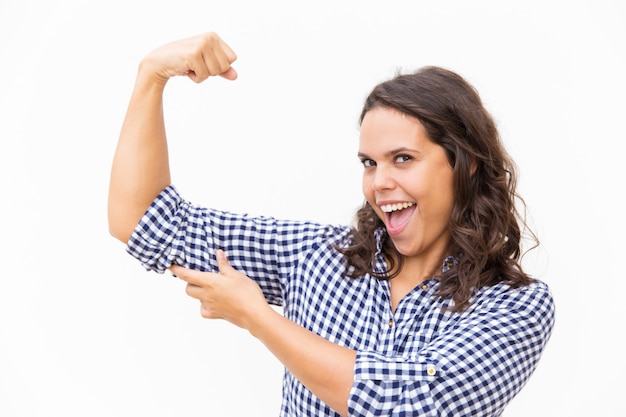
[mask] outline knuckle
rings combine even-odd
[[[221,63],[219,67],[219,74],[226,72],[230,67],[231,66],[227,63]]]
[[[210,31],[211,32],[206,32],[204,35],[204,40],[207,42],[212,43],[217,41],[218,39],[219,41],[219,37],[216,32]]]

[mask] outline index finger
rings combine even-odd
[[[169,269],[175,276],[184,281],[188,283],[193,285],[202,286],[207,284],[207,280],[205,275],[210,273],[205,273],[177,265],[172,265]]]
[[[224,53],[225,57],[229,64],[231,64],[237,60],[237,55],[233,50],[224,40],[219,37],[218,36],[220,47],[221,45],[221,49]]]
[[[237,59],[237,55],[235,53],[225,41],[215,33],[210,33],[208,36],[208,44],[212,46],[209,51],[206,51],[204,57],[205,63],[211,75],[219,75],[226,79],[233,80],[237,78],[237,73],[231,65]]]

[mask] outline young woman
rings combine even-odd
[[[169,78],[186,75],[197,83],[216,75],[235,81],[235,53],[216,33],[207,33],[161,46],[142,60],[113,161],[108,206],[110,230],[147,269],[163,273],[166,269],[187,282],[187,295],[200,300],[202,317],[226,319],[260,339],[286,367],[281,416],[391,415],[448,416],[498,416],[531,376],[553,329],[554,303],[546,284],[525,274],[520,266],[522,221],[516,212],[515,170],[499,139],[497,129],[475,90],[457,74],[441,68],[430,67],[392,79],[373,88],[361,113],[359,155],[363,165],[363,192],[365,199],[354,228],[236,214],[194,206],[182,198],[170,182],[167,145],[162,108],[163,91]],[[283,315],[276,312],[269,304],[283,305]]]

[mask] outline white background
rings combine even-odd
[[[557,303],[557,326],[536,372],[504,416],[626,416],[624,342],[625,293],[623,204],[626,74],[624,6],[619,0],[539,1],[184,1],[40,1],[2,0],[0,7],[0,168],[3,186],[0,222],[0,416],[275,416],[279,408],[282,367],[252,336],[226,323],[201,319],[197,302],[186,297],[181,281],[144,271],[107,232],[106,201],[110,163],[140,58],[160,44],[209,30],[217,31],[238,54],[239,81],[212,79],[200,86],[182,78],[171,81],[166,92],[166,112],[174,183],[193,202],[234,210],[339,223],[349,222],[361,201],[357,119],[364,97],[374,85],[396,72],[433,64],[454,69],[474,84],[496,119],[505,143],[520,168],[520,187],[542,247],[524,259],[527,271],[550,284]]]

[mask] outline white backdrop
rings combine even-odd
[[[361,201],[357,119],[363,98],[375,84],[400,70],[411,70],[423,65],[442,65],[461,73],[478,88],[521,172],[520,189],[528,204],[529,214],[543,245],[524,261],[528,271],[551,285],[558,307],[554,335],[533,378],[505,412],[505,416],[623,416],[625,299],[623,189],[624,98],[626,94],[625,7],[619,0],[527,1],[255,1],[1,1],[0,6],[0,172],[4,184],[1,203],[0,282],[0,416],[277,416],[283,367],[255,339],[226,323],[201,319],[197,302],[186,297],[181,281],[144,271],[107,232],[106,207],[109,167],[140,58],[161,43],[215,29],[238,53],[239,81],[212,79],[200,86],[181,78],[171,81],[166,93],[166,112],[174,183],[192,201],[232,210],[341,223],[349,222]]]

